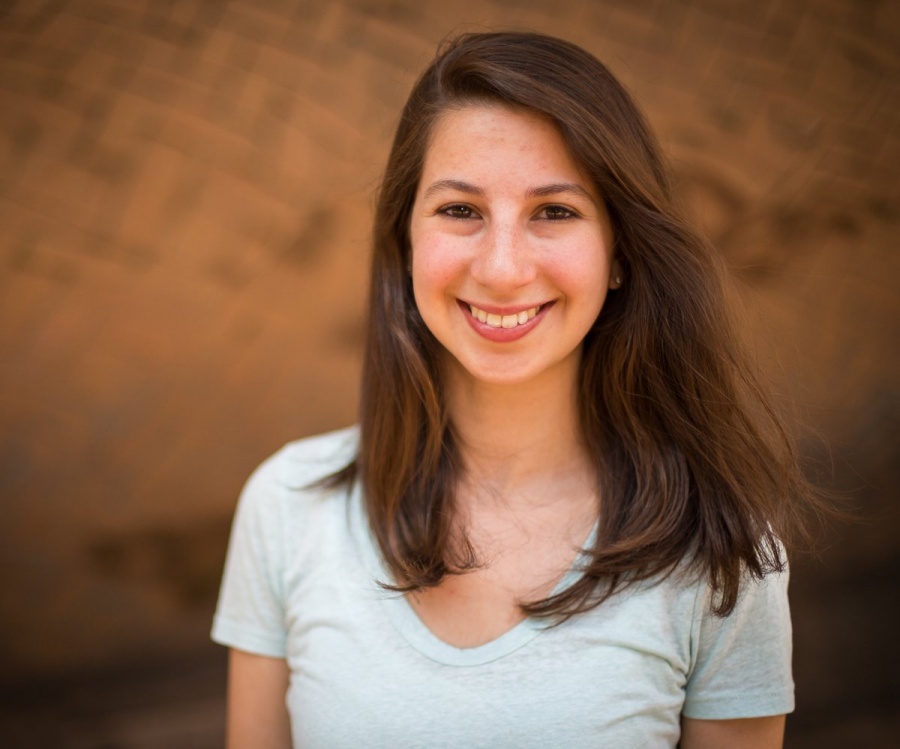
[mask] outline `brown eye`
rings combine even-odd
[[[447,206],[439,210],[439,213],[454,219],[468,219],[475,218],[476,216],[475,212],[468,206],[460,204],[455,204],[453,205]]]
[[[540,217],[546,220],[553,221],[563,220],[575,217],[576,215],[573,211],[565,207],[558,205],[552,205],[541,208]]]

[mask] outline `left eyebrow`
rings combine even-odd
[[[556,183],[530,189],[528,192],[528,197],[546,197],[566,193],[573,193],[593,203],[595,202],[593,196],[581,186],[575,183]]]
[[[481,188],[469,183],[460,180],[450,179],[444,179],[431,184],[425,191],[423,197],[427,199],[434,194],[444,190],[453,190],[480,197],[484,197],[484,192]]]

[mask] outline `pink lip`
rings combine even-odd
[[[526,335],[536,327],[555,302],[544,303],[534,318],[525,323],[512,328],[495,328],[481,322],[472,315],[468,303],[461,301],[457,301],[465,318],[474,331],[486,339],[498,343],[507,343],[515,341]],[[516,314],[531,307],[499,307],[487,305],[483,306],[479,304],[474,306],[489,313],[504,315]]]

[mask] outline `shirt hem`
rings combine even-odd
[[[773,694],[768,692],[760,695],[745,694],[732,700],[701,700],[695,703],[685,703],[682,712],[683,717],[695,719],[722,720],[774,716],[794,712],[795,704],[793,693]]]
[[[287,653],[285,644],[274,639],[270,636],[252,633],[232,623],[219,619],[215,619],[211,633],[211,639],[221,645],[260,655],[279,658],[285,658]]]

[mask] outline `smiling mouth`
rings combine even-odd
[[[503,315],[486,312],[469,303],[468,307],[472,316],[480,322],[492,328],[501,328],[510,329],[526,323],[537,315],[544,305],[540,305],[509,315]]]

